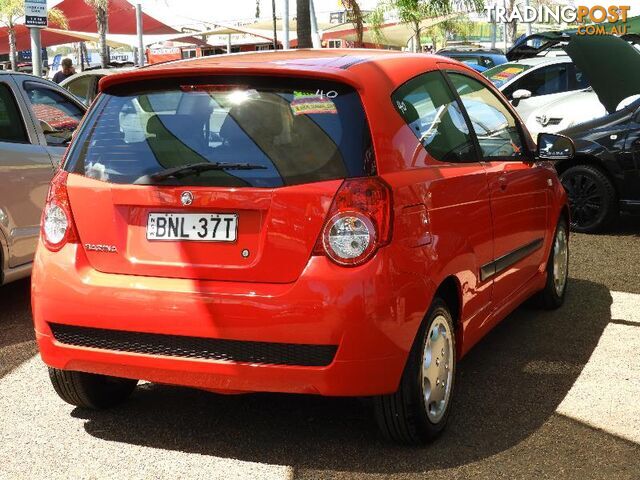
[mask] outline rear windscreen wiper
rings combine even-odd
[[[153,174],[141,176],[133,184],[147,185],[173,177],[178,178],[193,174],[198,174],[202,172],[214,170],[243,170],[266,169],[268,168],[262,165],[246,163],[237,163],[204,162],[194,164],[175,167],[162,170]]]

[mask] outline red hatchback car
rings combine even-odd
[[[447,421],[458,360],[508,313],[534,294],[546,308],[560,307],[566,291],[568,264],[568,211],[566,195],[548,160],[571,158],[574,147],[569,139],[555,135],[540,136],[538,150],[512,107],[488,81],[464,65],[448,58],[368,50],[304,50],[214,57],[154,66],[101,79],[100,94],[85,118],[49,191],[33,275],[33,310],[38,343],[55,389],[66,402],[91,409],[116,405],[132,393],[139,379],[229,393],[261,391],[372,397],[378,423],[387,437],[402,443],[420,443],[436,437]]]

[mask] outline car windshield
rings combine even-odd
[[[503,86],[512,79],[531,68],[530,65],[511,63],[505,63],[489,69],[482,73],[486,77],[498,88]]]
[[[73,145],[65,168],[69,171],[104,181],[123,184],[132,183],[143,176],[152,176],[164,170],[205,163],[212,163],[257,166],[252,168],[185,169],[185,175],[163,177],[163,182],[182,185],[274,187],[327,180],[372,175],[375,169],[370,134],[358,93],[348,86],[326,82],[243,78],[235,77],[233,81],[208,77],[206,84],[189,81],[175,81],[138,91],[116,91],[101,95]]]

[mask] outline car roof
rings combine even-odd
[[[0,75],[7,75],[25,77],[32,78],[30,79],[44,81],[50,83],[54,83],[49,80],[45,78],[36,76],[32,74],[23,72],[18,72],[11,70],[0,70]]]
[[[444,48],[446,49],[439,50],[436,54],[458,54],[462,55],[467,54],[492,55],[504,56],[504,53],[498,50],[484,49],[479,48],[475,49],[455,48]]]
[[[377,72],[393,83],[407,79],[431,67],[436,70],[438,61],[452,63],[450,58],[420,53],[412,53],[388,50],[364,49],[300,49],[296,50],[239,53],[224,55],[217,55],[174,61],[143,67],[129,72],[102,77],[98,88],[103,91],[115,85],[161,77],[195,76],[215,72],[239,75],[264,74],[279,75],[296,75],[317,78],[326,78],[345,82],[355,86],[360,86],[367,81],[373,72]],[[411,59],[420,60],[415,62],[407,61]],[[363,69],[364,66],[376,67]]]
[[[89,76],[103,76],[115,74],[122,73],[130,71],[135,70],[135,67],[125,67],[121,68],[94,69],[77,72],[73,75],[63,80],[59,85],[63,86],[67,84],[76,79]]]

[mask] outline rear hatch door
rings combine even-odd
[[[100,96],[72,147],[65,168],[69,171],[68,190],[74,220],[91,266],[102,272],[174,278],[285,283],[295,281],[306,266],[334,196],[345,178],[368,176],[375,172],[369,130],[358,93],[344,84],[294,79],[207,77],[206,82],[199,79],[169,80],[124,86]]]

